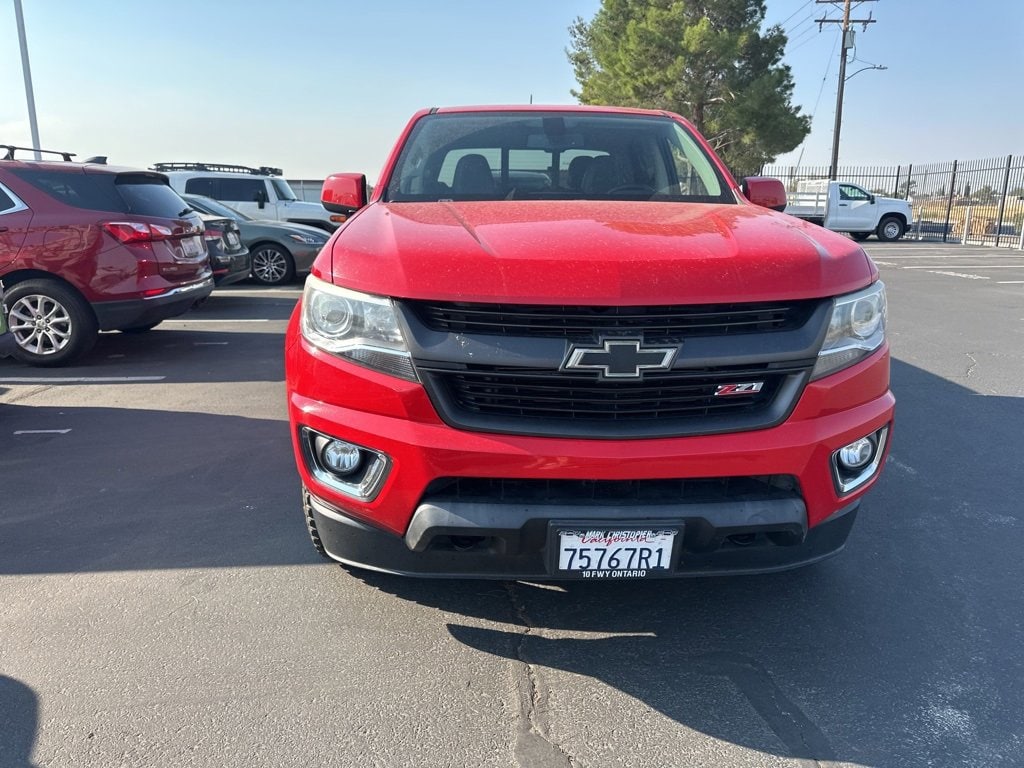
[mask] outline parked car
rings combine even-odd
[[[890,388],[885,289],[865,250],[849,238],[782,214],[786,190],[777,179],[748,178],[738,185],[694,127],[677,114],[633,109],[517,106],[426,109],[411,118],[369,199],[363,174],[335,174],[322,185],[325,207],[352,215],[320,253],[288,326],[285,347],[286,395],[306,524],[316,551],[348,564],[395,573],[469,578],[622,579],[769,572],[813,563],[842,550],[866,492],[878,481],[890,442],[895,403]],[[576,179],[569,166],[583,155],[594,158]]]
[[[139,169],[73,162],[71,154],[46,152],[64,157],[58,161],[15,160],[16,147],[2,146],[6,153],[0,160],[0,281],[4,282],[6,318],[17,343],[14,357],[37,366],[60,366],[79,358],[93,346],[99,330],[145,330],[170,317],[179,315],[210,295],[214,285],[201,218],[173,191],[164,175]]]
[[[209,254],[215,285],[222,286],[248,279],[251,268],[250,252],[242,241],[238,225],[232,217],[197,212],[204,223],[204,238]]]
[[[152,169],[166,174],[173,188],[180,193],[201,195],[226,203],[250,217],[309,225],[331,233],[346,219],[344,215],[327,211],[322,205],[299,200],[285,179],[281,178],[282,169],[263,166],[256,168],[238,165],[206,163],[173,162],[155,164]]]
[[[249,250],[251,261],[251,275],[254,280],[265,285],[283,285],[293,281],[298,272],[308,272],[316,256],[330,236],[322,230],[304,225],[254,219],[218,201],[203,196],[184,194],[183,199],[194,209],[202,213],[233,218],[239,229],[242,241]]]

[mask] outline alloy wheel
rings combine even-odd
[[[68,310],[59,302],[48,296],[37,294],[30,294],[17,299],[10,308],[8,317],[10,329],[20,347],[26,351],[36,355],[53,355],[65,348],[71,341],[74,329],[73,322]]]
[[[280,251],[274,248],[260,248],[253,256],[251,269],[253,274],[259,281],[269,284],[276,284],[283,280],[288,271],[287,257]]]

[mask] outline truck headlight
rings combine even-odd
[[[310,275],[306,280],[302,302],[301,331],[304,338],[310,343],[326,352],[375,370],[412,381],[417,380],[409,351],[399,326],[394,305],[389,298],[366,294],[339,287]]]
[[[884,283],[879,281],[864,290],[836,298],[828,331],[812,374],[812,380],[834,373],[850,366],[877,350],[884,343],[887,311]]]

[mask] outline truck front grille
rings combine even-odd
[[[447,303],[408,300],[400,302],[416,371],[441,418],[453,427],[482,432],[605,439],[670,437],[743,431],[773,427],[789,416],[809,378],[832,308],[828,299],[774,303],[653,307],[598,307]],[[675,352],[667,369],[636,369],[636,374],[599,374],[600,365],[570,367],[569,362],[579,349],[595,349],[615,338],[632,340],[638,350],[655,346]]]
[[[771,401],[787,371],[744,370],[734,371],[676,371],[648,375],[643,380],[609,383],[590,376],[531,370],[472,369],[460,372],[431,372],[447,390],[458,408],[475,414],[572,421],[605,421],[671,419],[755,411]],[[764,383],[760,392],[716,398],[716,390],[720,385],[753,379]]]
[[[647,341],[695,336],[714,336],[771,332],[789,330],[804,324],[819,302],[812,301],[711,305],[630,307],[622,306],[558,306],[491,304],[450,302],[442,303],[417,301],[409,303],[425,325],[433,330],[455,333],[499,335],[503,336],[587,338],[606,331],[620,333],[642,331]]]

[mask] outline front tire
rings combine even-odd
[[[319,535],[313,515],[311,506],[309,502],[309,495],[303,485],[302,494],[302,501],[307,527],[307,531],[310,537],[312,545],[316,552],[324,558],[330,560],[332,559],[324,547]]]
[[[73,289],[54,280],[34,279],[15,284],[5,293],[5,302],[8,312],[8,324],[17,344],[13,357],[23,362],[38,367],[55,367],[65,365],[87,353],[95,343],[98,332],[97,320],[89,304]]]
[[[278,246],[270,244],[260,244],[251,253],[251,274],[254,280],[262,285],[277,286],[289,283],[294,279],[295,273],[294,261],[290,253]]]
[[[889,242],[899,240],[905,232],[906,228],[905,224],[901,218],[894,216],[887,216],[881,220],[876,231],[876,235],[880,241]]]

